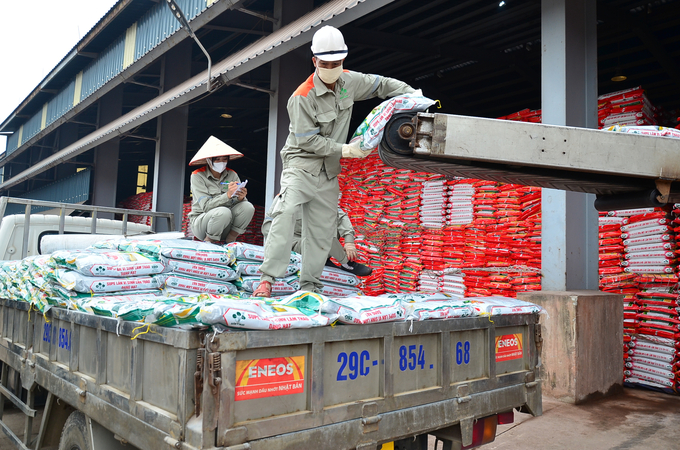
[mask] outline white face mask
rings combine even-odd
[[[213,162],[212,160],[208,159],[208,163],[211,168],[212,169],[216,172],[221,173],[225,170],[227,166],[227,162]]]
[[[330,69],[325,68],[317,67],[319,77],[323,82],[327,84],[334,84],[343,72],[343,66],[341,65],[337,67]]]

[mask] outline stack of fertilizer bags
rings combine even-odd
[[[49,256],[39,255],[28,257],[19,261],[0,261],[0,287],[3,293],[3,298],[30,303],[37,310],[43,312],[56,305],[60,305],[60,299],[56,299],[47,275],[54,270]]]
[[[234,268],[240,277],[236,282],[236,284],[244,296],[248,297],[256,290],[259,285],[261,276],[260,267],[264,259],[264,247],[256,245],[239,242],[234,242],[226,245],[226,248],[235,256],[235,261]],[[289,295],[298,291],[300,286],[299,279],[299,273],[301,261],[301,255],[292,251],[285,276],[276,280],[272,287],[272,295],[276,297]]]
[[[234,254],[229,249],[216,245],[202,242],[183,239],[171,239],[169,240],[131,240],[105,241],[95,244],[94,248],[104,248],[109,247],[117,249],[122,252],[138,252],[149,258],[156,258],[166,266],[161,275],[155,276],[165,294],[176,295],[192,295],[197,293],[216,294],[237,294],[237,288],[234,283],[240,274],[232,267],[234,260]]]

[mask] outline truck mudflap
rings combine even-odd
[[[381,443],[435,431],[453,424],[460,424],[463,435],[463,445],[467,439],[471,443],[472,421],[489,415],[489,410],[507,408],[507,404],[526,405],[540,416],[541,411],[540,402],[541,384],[529,382],[524,384],[507,387],[404,409],[319,427],[311,429],[248,442],[248,447],[232,446],[225,448],[229,450],[248,448],[254,450],[289,450],[305,448],[355,448],[365,450],[376,450]],[[469,430],[469,436],[465,436],[465,430]]]

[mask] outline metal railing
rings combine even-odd
[[[97,217],[99,213],[109,213],[122,215],[122,234],[127,234],[128,220],[129,216],[147,216],[153,219],[159,218],[160,219],[165,218],[168,222],[168,227],[169,231],[175,231],[174,213],[149,211],[134,210],[121,208],[65,203],[2,196],[0,199],[0,219],[4,216],[5,211],[8,204],[21,204],[25,205],[24,226],[21,259],[27,257],[27,247],[29,236],[31,210],[33,206],[39,207],[60,208],[59,219],[59,234],[64,234],[65,224],[66,210],[86,211],[91,213],[91,234],[96,234],[97,224]],[[151,230],[156,231],[156,220],[151,220]]]

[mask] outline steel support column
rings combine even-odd
[[[117,182],[119,158],[119,143],[120,139],[116,137],[96,147],[94,153],[94,160],[95,168],[94,172],[92,204],[100,206],[116,207],[116,202]],[[122,114],[123,92],[123,87],[119,86],[108,93],[100,100],[99,111],[98,127],[105,125],[114,120],[119,118]],[[112,214],[105,214],[104,218],[113,218]]]
[[[182,214],[186,160],[186,147],[189,106],[185,105],[170,110],[158,118],[157,133],[153,183],[153,211],[170,212],[175,213],[175,226],[177,230],[181,229]],[[166,53],[161,74],[161,86],[165,91],[187,80],[191,75],[191,56],[192,44],[191,39],[187,39]],[[166,223],[162,222],[158,224],[157,231],[168,231]]]
[[[595,2],[587,0],[542,0],[542,123],[593,128],[597,128],[597,39]],[[543,289],[559,291],[598,288],[598,215],[593,205],[594,195],[547,189],[542,190],[542,253]]]
[[[279,153],[287,138],[289,131],[289,121],[287,109],[287,103],[290,96],[295,90],[311,73],[311,52],[308,46],[304,45],[283,55],[272,62],[270,89],[275,92],[270,99],[269,116],[265,205],[267,211],[275,195],[279,192],[282,167],[282,163]],[[313,0],[305,0],[286,3],[285,8],[282,0],[275,0],[275,15],[280,21],[275,30],[293,21],[313,9]]]
[[[70,145],[78,140],[78,124],[68,122],[59,127],[59,136],[58,149],[61,150]],[[77,167],[75,164],[61,164],[56,167],[56,177],[58,180],[74,174],[76,173]]]

